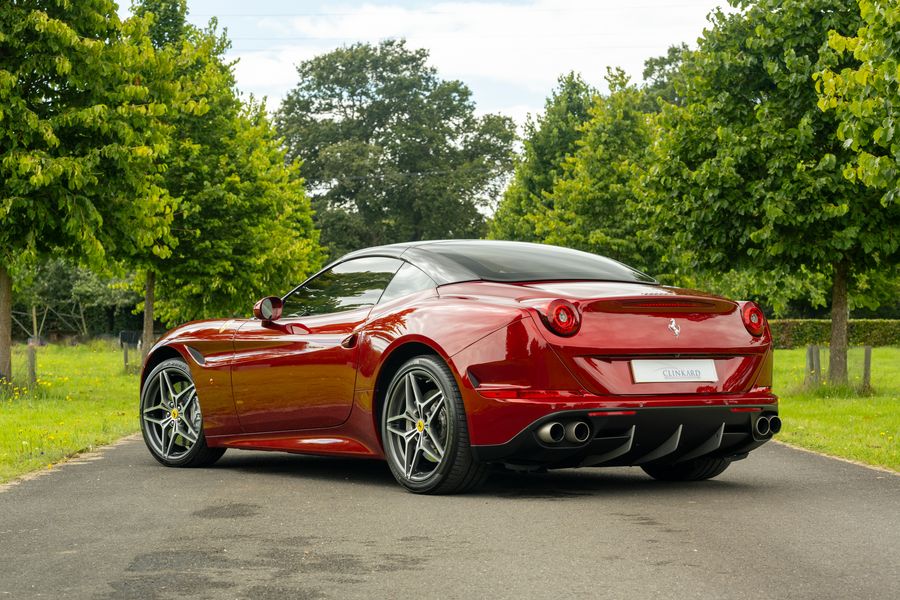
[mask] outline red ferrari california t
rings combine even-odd
[[[661,480],[700,480],[714,477],[780,431],[776,397],[772,392],[772,346],[769,328],[760,309],[753,302],[737,302],[704,293],[660,285],[652,278],[611,259],[561,247],[515,242],[458,240],[414,242],[364,249],[340,258],[283,296],[262,298],[253,308],[254,318],[194,321],[166,333],[149,352],[141,377],[140,416],[144,440],[153,457],[168,467],[210,466],[229,448],[385,459],[398,482],[414,493],[453,493],[472,489],[484,480],[492,463],[524,469],[639,465],[648,475]]]

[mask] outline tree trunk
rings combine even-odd
[[[845,260],[834,264],[832,288],[831,329],[831,338],[828,379],[831,384],[847,384],[848,380],[847,365],[849,308],[848,299],[848,288],[849,266]]]
[[[146,359],[148,353],[155,340],[154,339],[153,325],[154,317],[153,313],[154,301],[155,274],[152,270],[148,270],[146,277],[145,297],[143,319],[142,348],[142,359]]]
[[[0,263],[0,380],[11,381],[12,375],[11,369],[12,319],[12,280],[4,264]]]

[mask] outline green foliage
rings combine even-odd
[[[821,345],[827,345],[830,339],[831,321],[824,319],[783,319],[769,321],[772,332],[775,348],[794,348],[803,347],[814,344]],[[888,346],[900,346],[900,320],[890,319],[851,319],[849,323],[849,340],[851,345]]]
[[[166,238],[174,209],[156,178],[160,159],[168,149],[167,129],[162,120],[178,92],[170,80],[174,67],[170,57],[154,51],[144,20],[134,18],[121,23],[112,0],[35,0],[0,4],[0,222],[0,264],[8,265],[22,254],[59,251],[99,262],[107,255],[147,248],[160,255],[167,253]]]
[[[535,219],[546,209],[552,208],[552,201],[547,196],[561,172],[563,164],[567,157],[576,151],[578,141],[582,136],[582,126],[590,117],[589,111],[598,92],[583,81],[581,77],[573,72],[559,78],[557,86],[546,101],[544,112],[534,120],[530,115],[525,125],[524,154],[516,164],[513,180],[507,188],[491,223],[490,232],[491,239],[505,239],[523,241],[537,241],[541,238],[535,232]]]
[[[153,15],[152,22],[149,28],[149,35],[155,47],[160,48],[173,44],[180,44],[187,36],[190,28],[186,21],[187,11],[187,0],[136,0],[132,5],[132,12],[139,17],[145,17],[149,14]]]
[[[303,62],[298,66],[299,83],[286,97],[275,120],[280,134],[284,136],[290,160],[302,159],[301,172],[309,187],[323,239],[332,255],[371,245],[433,238],[482,237],[486,222],[480,210],[496,197],[512,162],[513,123],[508,118],[489,114],[476,118],[470,90],[461,82],[440,80],[434,68],[427,65],[428,51],[407,49],[404,42],[390,40],[376,45],[352,44]]]
[[[818,75],[817,88],[820,92],[819,107],[825,111],[834,109],[840,118],[837,135],[854,153],[846,164],[843,173],[849,179],[862,181],[865,185],[883,191],[881,201],[885,206],[894,205],[900,200],[900,125],[894,114],[900,103],[900,4],[895,0],[858,0],[863,26],[845,35],[840,31],[829,31],[828,45],[841,55],[851,54],[859,63],[839,69],[827,68]]]
[[[818,110],[812,75],[827,66],[837,66],[834,55],[822,44],[829,30],[853,31],[859,19],[844,9],[841,0],[806,0],[783,7],[774,0],[735,3],[743,11],[732,14],[716,13],[713,26],[701,40],[700,49],[685,60],[683,91],[685,107],[666,105],[661,116],[662,133],[651,179],[659,196],[658,212],[676,241],[684,248],[699,247],[704,251],[692,254],[698,267],[717,269],[738,265],[792,274],[805,267],[811,273],[828,273],[836,262],[848,261],[856,273],[894,262],[900,242],[892,232],[900,213],[882,208],[875,195],[842,177],[840,166],[849,153],[833,134],[837,127],[835,118]]]
[[[257,297],[287,290],[319,266],[322,258],[308,200],[296,164],[286,162],[284,152],[261,106],[253,102],[241,103],[234,86],[233,64],[223,58],[230,44],[225,35],[218,32],[215,20],[204,30],[185,23],[186,12],[183,0],[144,0],[135,4],[136,12],[151,17],[154,40],[175,59],[175,77],[191,110],[171,115],[170,151],[160,183],[180,203],[171,227],[170,255],[162,257],[146,253],[133,255],[129,262],[142,272],[135,285],[143,285],[146,271],[155,273],[158,317],[168,324],[222,314],[246,314]]]
[[[550,208],[533,216],[536,236],[547,243],[573,247],[607,256],[643,270],[658,267],[657,253],[646,240],[639,239],[642,224],[639,204],[640,190],[634,186],[645,163],[652,137],[651,118],[642,108],[643,93],[638,87],[631,84],[622,70],[610,70],[606,78],[610,91],[607,96],[598,96],[589,112],[589,120],[582,125],[576,151],[562,162],[562,172],[555,180],[552,190],[545,194]]]
[[[179,244],[173,249],[172,257],[159,265],[157,284],[159,318],[168,324],[213,315],[246,315],[258,297],[286,292],[318,267],[323,259],[309,204],[296,163],[286,163],[283,149],[261,106],[251,105],[234,117],[227,134],[215,148],[211,147],[214,172],[208,175],[199,189],[192,189],[189,204],[193,210],[185,212],[177,222],[182,225]]]
[[[657,112],[661,103],[681,104],[682,100],[676,88],[675,81],[680,75],[680,69],[683,58],[689,51],[687,44],[683,44],[670,46],[665,56],[653,57],[646,60],[642,76],[645,83],[642,88],[644,93],[643,106],[645,112]]]

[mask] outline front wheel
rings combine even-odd
[[[439,358],[427,355],[414,358],[403,365],[394,376],[388,389],[381,420],[381,432],[388,464],[396,480],[410,491],[417,493],[443,494],[458,493],[473,489],[483,482],[488,472],[488,465],[475,461],[470,446],[465,412],[461,396],[451,371]]]
[[[717,458],[702,457],[680,463],[668,465],[645,465],[641,468],[654,479],[666,481],[696,481],[714,478],[726,470],[731,462],[725,458]]]
[[[146,378],[141,392],[140,413],[142,434],[146,445],[155,459],[164,465],[172,467],[200,467],[212,465],[224,454],[225,448],[208,448],[203,431],[202,415],[198,398],[188,365],[182,359],[169,359],[156,366]]]

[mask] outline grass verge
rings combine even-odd
[[[24,387],[25,347],[17,344],[13,351],[13,383],[0,392],[0,483],[37,469],[46,468],[74,454],[106,444],[138,430],[139,426],[137,415],[138,379],[137,375],[124,373],[121,353],[114,344],[94,340],[90,344],[73,347],[51,345],[39,348],[37,358],[38,384],[32,391]]]
[[[805,349],[777,350],[775,356],[774,387],[780,398],[780,413],[784,421],[784,428],[777,439],[812,450],[900,471],[900,348],[892,347],[873,348],[872,365],[872,392],[868,395],[860,395],[857,390],[861,385],[863,354],[862,348],[851,348],[849,356],[849,372],[851,385],[846,387],[823,385],[815,389],[804,389],[803,384],[805,373]],[[821,360],[824,369],[828,364],[827,348]]]

